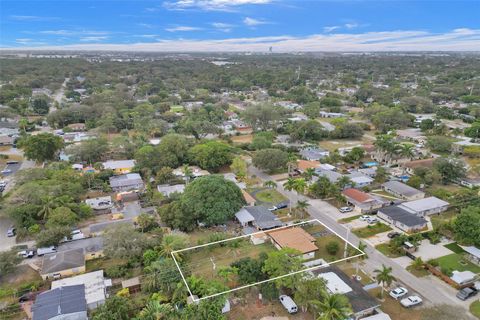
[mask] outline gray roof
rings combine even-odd
[[[240,223],[245,224],[246,224],[255,220],[255,218],[244,208],[243,208],[235,214],[235,216],[239,221]]]
[[[110,185],[112,188],[119,187],[126,187],[139,184],[143,184],[143,181],[141,177],[138,173],[128,173],[130,174],[126,174],[117,176],[113,176],[109,178]]]
[[[381,185],[385,188],[387,188],[399,194],[403,195],[407,197],[413,196],[417,194],[422,193],[422,191],[418,190],[403,183],[398,181],[389,181]]]
[[[402,207],[407,210],[413,213],[423,212],[434,209],[445,207],[449,205],[449,203],[438,198],[434,197],[428,197],[422,199],[405,202],[401,204]]]
[[[380,212],[388,216],[393,220],[397,221],[407,226],[412,227],[419,226],[428,222],[423,218],[409,212],[405,210],[398,206],[390,206],[388,207],[379,209],[379,213]]]
[[[299,153],[303,158],[313,160],[317,160],[322,158],[326,156],[323,154],[327,151],[319,148],[314,148],[310,147],[308,148],[302,149]]]
[[[328,178],[329,181],[333,183],[337,182],[343,175],[335,171],[319,169],[320,170],[316,170],[316,172],[320,177],[322,176]]]
[[[185,189],[186,186],[183,184],[178,184],[174,185],[162,184],[164,185],[159,185],[157,186],[157,190],[165,196],[169,197],[172,193],[183,193]]]
[[[87,309],[85,294],[85,285],[80,285],[66,286],[44,292],[38,295],[34,304],[32,307],[33,320],[46,320],[51,319],[60,315],[66,315],[76,313],[84,313],[84,316],[80,316],[75,318],[77,320],[87,319],[86,313]]]
[[[251,206],[243,208],[255,219],[255,225],[260,229],[264,230],[282,226],[283,224],[276,215],[269,211],[266,207],[262,206]]]
[[[84,266],[85,262],[84,250],[85,249],[81,248],[74,249],[45,255],[43,258],[43,263],[42,267],[41,274],[47,274]]]

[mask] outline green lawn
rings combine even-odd
[[[450,222],[457,214],[457,212],[453,209],[451,209],[439,215],[432,215],[431,218],[432,226],[435,228],[444,223]]]
[[[256,199],[264,203],[276,204],[286,200],[286,198],[281,194],[277,191],[273,189],[265,189],[256,193],[254,196]]]
[[[416,269],[411,266],[409,266],[405,269],[408,271],[414,275],[414,276],[419,277],[424,277],[429,275],[430,273],[425,269],[424,268],[420,269]]]
[[[384,243],[376,246],[375,247],[376,249],[386,256],[390,258],[396,258],[402,256],[402,254],[401,253],[392,251],[388,243]]]
[[[342,223],[347,223],[357,219],[362,215],[354,215],[356,216],[346,217],[348,218],[343,218],[339,220],[338,221],[338,222],[344,224]]]
[[[470,311],[473,315],[479,319],[480,319],[480,300],[476,300],[478,301],[474,301],[470,306]]]
[[[455,242],[453,243],[451,243],[443,246],[449,249],[455,253],[459,254],[463,254],[465,251]]]
[[[374,225],[368,225],[367,227],[358,229],[353,229],[355,230],[351,231],[359,237],[363,238],[367,238],[375,235],[379,233],[381,233],[392,230],[390,227],[382,223],[379,222]]]
[[[184,109],[184,107],[180,105],[173,105],[175,106],[171,106],[170,109],[171,112],[182,112]]]
[[[457,254],[455,253],[450,255],[444,256],[434,260],[438,262],[440,267],[452,271],[456,270],[461,271],[470,271],[474,273],[480,273],[480,267],[464,259],[462,254]]]

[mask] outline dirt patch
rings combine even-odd
[[[249,134],[247,135],[243,135],[235,136],[231,137],[232,142],[241,144],[246,143],[251,143],[253,138],[253,135]]]

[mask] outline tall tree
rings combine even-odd
[[[58,152],[64,147],[64,143],[61,137],[48,133],[41,133],[37,135],[27,136],[23,138],[19,142],[19,147],[24,150],[24,155],[29,159],[34,160],[40,163],[50,160],[54,160]]]
[[[392,274],[392,268],[390,267],[386,267],[386,266],[382,264],[382,269],[375,269],[374,271],[376,274],[376,279],[378,284],[381,284],[382,290],[382,297],[383,299],[385,285],[390,286],[394,279],[393,275]]]
[[[340,320],[347,319],[352,313],[352,309],[347,297],[341,294],[332,294],[327,296],[321,301],[315,301],[313,304],[318,313],[317,320]]]

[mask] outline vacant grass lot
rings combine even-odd
[[[274,189],[264,189],[254,194],[254,197],[259,201],[265,203],[276,204],[286,200],[284,196]]]
[[[346,217],[348,218],[343,218],[339,220],[337,221],[342,224],[350,222],[359,218],[360,217],[362,216],[360,215],[354,215],[356,216]]]
[[[465,251],[455,242],[453,243],[451,243],[443,246],[449,249],[455,253],[459,254],[463,254]]]
[[[462,254],[457,254],[453,254],[442,257],[434,260],[438,262],[440,268],[448,269],[451,271],[457,270],[460,271],[470,271],[474,273],[480,273],[480,267],[464,259]]]
[[[366,238],[371,237],[379,233],[381,233],[392,230],[390,227],[382,223],[379,222],[373,225],[368,225],[367,227],[358,229],[354,229],[352,232],[358,236],[362,238]]]
[[[396,258],[401,256],[404,254],[394,251],[392,251],[391,248],[388,243],[385,243],[375,246],[376,249],[386,256],[390,258]]]

